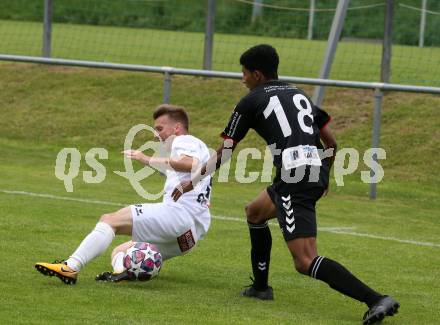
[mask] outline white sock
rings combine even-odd
[[[113,268],[113,273],[122,273],[125,269],[124,264],[123,266],[123,261],[125,254],[125,252],[117,252],[119,253],[115,254],[113,258],[111,263]]]
[[[111,243],[115,235],[115,234],[111,226],[106,223],[102,222],[98,222],[96,226],[92,232],[86,237],[84,239],[74,253],[70,257],[66,262],[69,267],[76,271],[78,271],[93,259],[103,253],[108,247]]]

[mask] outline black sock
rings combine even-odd
[[[309,275],[314,278],[318,279],[327,283],[332,288],[345,295],[365,303],[370,307],[379,300],[382,296],[366,285],[352,274],[343,266],[337,262],[327,258],[319,256],[317,256],[313,261],[309,269]]]
[[[256,290],[262,291],[268,289],[268,279],[270,259],[270,255],[272,243],[272,239],[270,230],[267,222],[263,224],[253,224],[248,222],[249,229],[251,242],[251,256],[252,266],[254,278],[254,283],[253,285]]]

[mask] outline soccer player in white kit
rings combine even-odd
[[[150,203],[130,205],[112,213],[102,215],[95,227],[84,239],[72,255],[65,261],[50,263],[36,263],[35,268],[44,275],[51,276],[55,275],[68,285],[76,283],[78,273],[85,265],[105,251],[109,246],[116,235],[130,235],[133,239],[117,247],[112,251],[112,260],[113,272],[105,272],[97,276],[97,280],[118,281],[126,278],[123,263],[123,258],[126,250],[132,246],[134,242],[148,242],[156,245],[164,260],[187,253],[193,249],[199,239],[203,237],[208,230],[211,219],[209,208],[209,202],[211,191],[211,176],[207,177],[192,191],[185,194],[177,203],[171,197],[172,190],[184,180],[190,180],[191,172],[208,161],[210,154],[208,148],[200,139],[188,134],[189,124],[189,118],[184,108],[165,104],[158,106],[153,115],[156,135],[170,151],[170,158],[154,157],[148,156],[139,151],[133,150],[127,150],[123,152],[126,157],[136,160],[142,163],[165,171],[166,175],[163,201],[159,203]]]

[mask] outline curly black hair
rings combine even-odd
[[[240,60],[240,64],[250,71],[259,70],[266,78],[273,79],[278,79],[278,73],[279,57],[277,53],[275,48],[270,45],[266,44],[261,44],[252,47],[247,50],[241,55]]]

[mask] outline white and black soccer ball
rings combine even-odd
[[[148,281],[157,276],[162,266],[162,256],[156,246],[152,244],[144,242],[136,242],[132,247],[128,249],[124,257],[124,266],[127,271],[129,279],[133,280],[137,279],[141,281]]]

